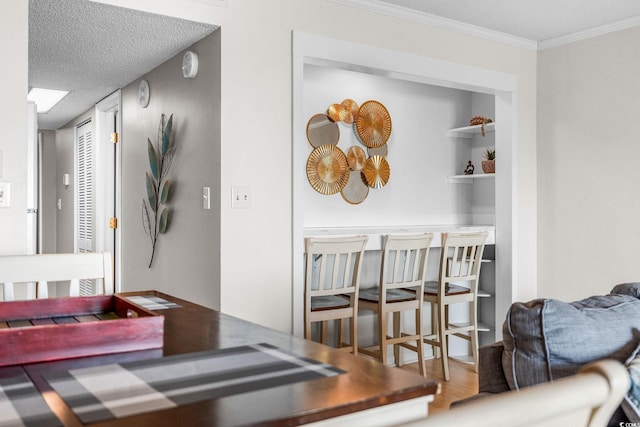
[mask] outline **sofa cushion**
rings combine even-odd
[[[479,358],[478,362],[479,368],[478,374],[479,388],[479,392],[498,393],[510,390],[509,386],[505,377],[502,362],[502,357],[504,346],[502,342],[498,342],[492,344],[486,345],[479,348]]]
[[[567,303],[552,299],[539,299],[524,303],[514,303],[509,310],[503,328],[503,339],[504,343],[503,362],[504,373],[510,388],[517,389],[575,374],[583,364],[610,357],[623,363],[632,353],[640,340],[640,298],[626,294],[611,294],[606,296],[594,296],[577,302]]]
[[[639,346],[625,364],[629,372],[631,386],[624,398],[621,405],[623,410],[629,421],[637,424],[640,423],[640,353],[639,355],[640,346]]]

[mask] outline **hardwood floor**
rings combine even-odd
[[[450,375],[450,382],[443,381],[442,370],[439,359],[430,359],[425,361],[428,378],[441,382],[441,393],[435,396],[435,401],[429,404],[429,412],[431,414],[448,410],[451,403],[460,400],[470,397],[478,393],[478,375],[473,369],[473,365],[463,363],[451,360],[449,361]],[[418,374],[418,368],[417,363],[404,365],[401,369],[413,370]]]

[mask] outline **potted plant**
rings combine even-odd
[[[481,165],[484,173],[495,173],[495,149],[489,149],[487,148],[482,156],[486,159],[484,160],[483,160]]]

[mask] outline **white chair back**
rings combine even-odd
[[[96,283],[95,294],[112,294],[114,290],[112,259],[110,252],[103,253],[77,253],[55,254],[20,255],[0,256],[0,281],[3,285],[3,294],[5,302],[16,299],[15,286],[19,283],[25,283],[27,288],[26,299],[48,298],[48,282],[70,281],[69,296],[80,296],[80,280],[86,280],[97,279]]]
[[[386,290],[411,288],[416,290],[418,305],[422,305],[422,297],[424,285],[426,278],[427,260],[433,235],[430,233],[417,235],[386,235],[382,258],[380,285],[380,300],[382,304],[386,303]]]
[[[465,234],[449,233],[442,233],[442,250],[440,264],[439,279],[439,293],[443,296],[447,294],[447,286],[452,283],[459,282],[466,283],[472,293],[477,293],[479,275],[485,243],[487,236],[486,232]]]
[[[621,363],[611,360],[602,360],[584,367],[575,375],[550,382],[481,398],[455,406],[448,411],[431,415],[425,418],[400,425],[404,427],[448,427],[465,424],[481,427],[596,427],[605,426],[629,389],[630,381],[628,371]]]

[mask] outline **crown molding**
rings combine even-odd
[[[435,27],[497,42],[534,51],[538,49],[538,43],[535,41],[519,37],[454,20],[418,11],[400,6],[393,5],[377,0],[329,0],[329,1],[347,6],[354,7],[395,17]]]
[[[557,47],[579,41],[618,31],[638,26],[640,25],[640,17],[633,17],[605,25],[559,37],[542,41],[538,43],[538,50],[542,50]]]
[[[435,27],[497,42],[536,51],[552,48],[626,29],[640,26],[640,17],[634,17],[586,30],[538,42],[534,40],[527,39],[442,17],[403,7],[389,4],[378,0],[327,0],[335,3],[383,14]]]

